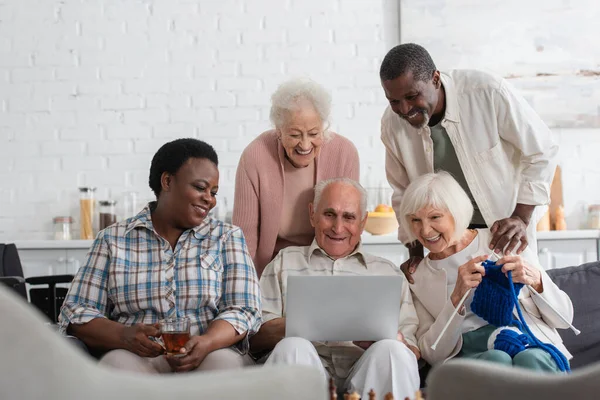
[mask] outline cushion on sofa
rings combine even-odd
[[[565,292],[570,296],[574,307],[574,314],[573,325],[580,330],[581,334],[577,336],[569,329],[558,330],[566,347],[573,355],[571,362],[571,367],[576,368],[600,361],[600,262],[593,262],[579,266],[548,270],[551,279]]]

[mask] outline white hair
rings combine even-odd
[[[278,129],[284,125],[289,112],[303,107],[306,101],[312,105],[321,119],[324,139],[329,140],[331,135],[328,129],[331,110],[331,96],[325,88],[316,82],[308,78],[294,78],[279,85],[271,97],[270,119],[273,125]]]
[[[414,214],[421,209],[428,206],[447,211],[453,217],[455,225],[454,239],[460,239],[465,231],[468,227],[472,218],[474,208],[468,195],[456,180],[447,172],[441,171],[434,173],[429,173],[421,176],[411,182],[404,193],[399,209],[400,216],[399,220],[401,226],[408,235],[409,242],[416,240],[416,236],[412,231],[411,226],[410,215]]]
[[[353,187],[361,194],[360,206],[361,218],[365,218],[367,211],[367,193],[360,183],[352,179],[343,177],[338,177],[320,181],[315,185],[314,192],[313,206],[316,210],[321,200],[322,194],[327,187],[333,184],[338,183]]]

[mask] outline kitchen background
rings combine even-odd
[[[480,68],[508,77],[553,129],[560,147],[567,226],[575,230],[584,223],[586,205],[600,203],[600,25],[600,3],[592,0],[506,0],[500,1],[446,0],[140,0],[123,2],[119,0],[4,0],[0,2],[0,240],[51,238],[53,216],[66,215],[79,218],[78,186],[97,186],[96,198],[122,201],[125,192],[136,191],[141,199],[151,198],[147,180],[150,158],[162,143],[178,137],[198,137],[214,145],[220,156],[221,184],[219,199],[232,207],[235,170],[241,150],[256,136],[268,128],[269,94],[288,76],[308,75],[332,90],[334,104],[333,129],[352,139],[360,151],[363,184],[374,188],[384,183],[383,148],[379,140],[379,120],[386,104],[378,79],[379,64],[387,49],[400,42],[417,42],[429,49],[439,68]]]

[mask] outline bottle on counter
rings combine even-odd
[[[80,197],[80,239],[85,240],[93,240],[94,238],[93,222],[94,218],[94,211],[95,207],[94,198],[95,187],[79,187]]]
[[[74,220],[69,216],[58,216],[53,218],[54,230],[54,240],[72,240],[71,230],[71,226]]]
[[[119,215],[120,221],[134,216],[140,211],[140,203],[139,194],[134,191],[129,191],[124,193],[121,200],[119,202]]]
[[[564,208],[562,205],[556,209],[555,214],[555,223],[554,230],[560,231],[562,230],[566,230],[567,228],[565,217],[565,213]]]
[[[102,230],[113,224],[117,222],[116,203],[118,203],[114,200],[103,200],[99,202],[99,230]]]
[[[590,229],[600,229],[600,204],[593,204],[588,207],[587,226]]]

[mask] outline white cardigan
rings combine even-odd
[[[413,276],[415,284],[410,285],[419,322],[417,333],[418,344],[423,358],[429,363],[434,365],[454,357],[459,353],[463,345],[461,326],[465,317],[459,314],[455,316],[435,350],[430,348],[455,310],[448,292],[445,269],[433,269],[427,256],[419,265]],[[564,322],[557,313],[525,287],[520,291],[519,300],[524,318],[532,332],[540,341],[554,344],[568,359],[573,358],[562,342],[556,328],[566,329],[570,326]],[[540,295],[553,306],[567,321],[572,322],[573,316],[573,305],[568,295],[558,288],[541,266],[536,256],[527,248],[521,255],[530,265],[538,268],[542,274],[543,291]],[[473,257],[491,253],[487,246],[491,238],[491,234],[488,229],[478,230],[479,240],[479,247]]]

